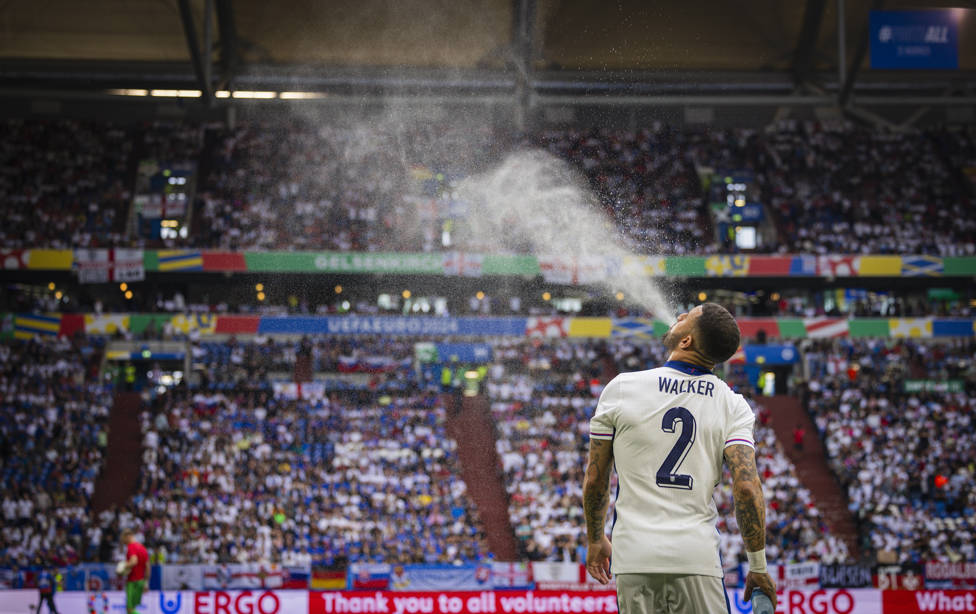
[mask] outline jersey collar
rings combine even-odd
[[[662,366],[671,368],[680,371],[689,375],[698,376],[711,374],[711,371],[700,366],[688,362],[677,360],[669,360]]]

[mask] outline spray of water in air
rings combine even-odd
[[[478,245],[484,251],[518,252],[572,259],[589,270],[594,282],[612,292],[623,291],[629,300],[640,305],[656,317],[670,323],[674,321],[674,310],[663,293],[639,262],[639,256],[630,250],[610,219],[603,215],[591,192],[586,188],[580,176],[564,162],[542,151],[522,150],[509,155],[494,169],[466,178],[457,188],[458,197],[470,205],[465,222],[470,232],[465,241]],[[632,262],[636,266],[623,266]]]

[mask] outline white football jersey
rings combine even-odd
[[[733,444],[753,445],[754,414],[745,399],[712,373],[700,367],[680,361],[670,361],[660,368],[617,375],[604,389],[590,424],[591,438],[612,441],[615,468],[618,475],[618,490],[613,521],[611,566],[613,573],[668,573],[722,576],[713,492],[721,478],[724,448]]]

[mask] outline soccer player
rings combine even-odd
[[[775,586],[765,567],[765,505],[756,466],[753,436],[754,417],[749,404],[710,371],[715,365],[729,359],[738,348],[741,333],[732,315],[718,304],[706,303],[680,315],[663,340],[670,357],[663,367],[618,375],[604,388],[591,423],[589,458],[583,485],[584,510],[588,540],[586,567],[590,575],[603,584],[609,584],[611,569],[616,578],[619,611],[624,614],[731,612],[724,587],[716,525],[717,511],[711,495],[721,479],[723,457],[731,469],[736,516],[749,561],[744,597],[750,601],[754,589],[761,589],[775,603]],[[611,467],[617,468],[618,484],[611,543],[604,531]]]
[[[136,540],[134,532],[129,529],[124,529],[121,535],[122,543],[127,546],[125,565],[120,575],[127,575],[125,587],[126,599],[126,614],[133,614],[137,613],[137,608],[141,603],[142,597],[149,575],[149,557],[146,548]]]

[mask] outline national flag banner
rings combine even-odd
[[[145,279],[144,253],[143,249],[122,249],[118,248],[112,250],[111,259],[114,262],[112,271],[113,277],[113,281],[120,282],[126,282],[141,281]]]
[[[750,256],[748,263],[748,275],[753,276],[787,276],[790,274],[793,258],[789,256]]]
[[[901,256],[902,269],[900,273],[904,276],[916,276],[941,277],[944,272],[944,261],[941,257],[921,255],[922,256]]]
[[[616,259],[599,256],[586,256],[582,257],[566,256],[540,256],[538,259],[540,272],[545,280],[551,283],[579,285],[580,284],[592,284],[601,282],[619,275],[624,264]]]
[[[290,565],[283,567],[282,584],[279,588],[286,589],[306,589],[310,588],[311,571],[310,567]]]
[[[482,269],[484,261],[484,255],[477,253],[467,253],[454,251],[443,254],[443,271],[445,275],[450,275],[470,277],[480,277],[482,274]]]
[[[706,274],[711,277],[744,277],[749,275],[750,260],[750,256],[736,256],[723,255],[719,256],[711,256],[705,259]]]
[[[281,382],[277,381],[272,383],[274,398],[278,399],[287,400],[307,399],[308,400],[321,400],[327,397],[328,390],[325,382]]]
[[[372,589],[386,590],[390,587],[391,577],[393,570],[392,564],[384,563],[355,563],[350,566],[349,571],[349,588],[353,590]]]
[[[929,318],[890,318],[889,323],[890,336],[898,338],[931,338],[933,335],[933,320]]]
[[[852,255],[825,255],[818,257],[817,264],[817,271],[821,276],[828,277],[851,277],[859,275],[860,258]]]
[[[219,315],[215,317],[216,323],[214,329],[215,334],[257,334],[260,326],[260,316]]]
[[[540,561],[531,563],[532,578],[540,589],[550,588],[555,589],[564,587],[581,588],[583,583],[579,571],[580,564],[571,562],[557,562]]]
[[[169,327],[174,331],[186,334],[193,332],[207,335],[214,334],[216,331],[218,316],[210,313],[193,313],[191,314],[180,314],[173,317],[169,323]]]
[[[76,249],[74,255],[74,265],[80,283],[106,283],[112,281],[142,281],[145,277],[143,250],[139,249]]]
[[[849,336],[849,320],[841,318],[814,317],[816,318],[804,318],[803,321],[806,331],[807,338],[828,338],[845,336]]]
[[[109,250],[101,249],[77,249],[74,255],[74,262],[79,283],[108,283],[111,279],[111,274],[112,264]]]
[[[751,318],[747,319],[743,318],[738,321],[742,338],[757,338],[762,331],[768,337],[778,336],[779,330],[777,319],[771,318]]]
[[[127,314],[85,314],[85,330],[87,334],[115,335],[115,334],[128,332],[131,316]]]
[[[309,587],[313,590],[344,590],[347,586],[347,571],[344,569],[323,569],[313,568]]]
[[[238,252],[202,252],[203,271],[218,271],[222,272],[231,271],[247,271],[247,263],[244,253]]]
[[[640,339],[652,339],[660,337],[655,320],[640,318],[625,318],[612,320],[611,337],[634,337]]]
[[[666,275],[667,271],[666,266],[667,258],[662,256],[636,256],[628,255],[623,257],[622,266],[622,275],[629,277],[662,277]]]
[[[202,566],[203,589],[275,589],[284,588],[286,577],[290,577],[290,572],[277,564],[270,564],[251,563],[247,564],[209,565]]]
[[[859,276],[900,276],[902,272],[902,260],[900,256],[861,256],[858,265]]]
[[[558,317],[529,317],[526,321],[526,328],[525,335],[531,337],[567,337],[569,333],[569,322],[570,318]]]
[[[34,314],[15,314],[14,319],[14,337],[18,339],[31,339],[37,336],[57,336],[60,330],[60,322],[61,316],[58,314],[44,315]]]
[[[181,250],[160,250],[156,252],[159,271],[194,271],[203,270],[203,260],[202,255],[199,251]]]
[[[813,276],[817,275],[817,260],[816,256],[810,255],[793,255],[791,261],[789,271],[789,276]]]
[[[27,251],[18,249],[11,250],[7,249],[0,249],[0,269],[9,270],[27,269]]]
[[[549,283],[568,284],[574,283],[575,275],[575,260],[569,257],[549,256],[538,256],[540,272],[544,279]]]
[[[598,338],[607,338],[611,336],[612,332],[612,320],[609,318],[585,317],[575,317],[570,319],[568,336],[573,337]]]
[[[529,588],[532,584],[532,575],[529,563],[525,562],[501,562],[493,561],[491,564],[491,570],[492,586],[495,588],[505,588],[509,589],[518,588]]]
[[[62,270],[72,270],[73,250],[67,249],[60,250],[46,249],[31,249],[26,254],[27,269]]]
[[[933,321],[932,326],[932,337],[968,337],[974,335],[973,321],[968,319],[938,319]]]
[[[62,314],[61,317],[58,335],[64,337],[71,337],[79,332],[85,332],[85,320],[83,314]]]

